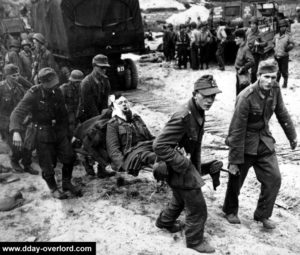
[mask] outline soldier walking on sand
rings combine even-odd
[[[232,118],[226,143],[229,147],[229,178],[226,195],[223,207],[226,219],[233,224],[240,224],[240,219],[238,218],[239,200],[238,198],[249,168],[253,166],[258,180],[261,184],[261,191],[256,209],[254,213],[254,220],[262,222],[265,229],[273,229],[276,227],[274,222],[270,220],[275,202],[281,183],[281,178],[274,146],[274,139],[269,129],[269,121],[274,112],[290,143],[291,149],[294,150],[297,145],[297,137],[295,129],[291,119],[285,107],[282,97],[280,88],[276,80],[276,76],[278,69],[276,62],[272,60],[260,62],[258,70],[258,78],[257,82],[243,90],[237,97],[234,113]]]
[[[209,110],[214,101],[216,94],[221,92],[218,88],[212,75],[204,75],[195,82],[194,87],[193,97],[173,115],[164,128],[162,132],[155,140],[153,145],[154,151],[160,160],[166,162],[169,172],[168,183],[172,189],[173,195],[172,199],[168,206],[161,212],[156,222],[157,228],[164,228],[173,233],[182,230],[182,224],[176,221],[180,214],[185,208],[186,214],[186,222],[185,231],[187,247],[202,253],[211,253],[215,251],[204,238],[204,227],[207,217],[207,207],[201,189],[204,184],[201,175],[201,142],[204,131],[205,111]],[[177,148],[184,148],[185,152],[190,154],[190,158],[184,156]],[[158,175],[155,169],[154,176]]]
[[[63,191],[68,191],[77,196],[81,196],[81,190],[71,183],[74,159],[74,156],[70,142],[68,138],[68,116],[63,96],[61,91],[58,87],[59,81],[58,76],[52,68],[47,67],[40,70],[38,74],[38,78],[41,84],[34,86],[28,90],[11,115],[10,120],[10,131],[13,135],[13,144],[17,147],[21,147],[23,141],[20,132],[24,118],[31,113],[35,130],[35,134],[33,137],[38,156],[39,164],[42,170],[42,176],[49,188],[53,197],[59,199],[63,199],[68,198],[66,194],[61,192],[57,185],[54,169],[58,160],[63,164],[62,171],[62,187]]]

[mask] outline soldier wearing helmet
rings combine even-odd
[[[80,97],[80,84],[84,77],[84,74],[79,70],[73,70],[70,75],[69,80],[68,82],[63,84],[60,88],[63,94],[68,114],[69,124],[69,137],[71,138],[73,137],[73,133],[75,129],[78,122],[76,117],[79,105]]]
[[[23,66],[24,74],[24,78],[25,78],[29,81],[31,81],[32,76],[32,72],[33,56],[31,49],[31,42],[30,44],[29,40],[22,40],[21,45],[22,50],[20,51],[19,55]]]
[[[51,52],[47,49],[45,37],[40,33],[35,33],[32,38],[35,50],[34,53],[34,62],[33,66],[32,75],[33,79],[35,76],[35,83],[37,83],[37,75],[39,71],[43,68],[48,67],[52,68],[56,71],[58,70],[57,65]]]
[[[10,120],[10,131],[13,135],[13,145],[21,148],[24,144],[19,132],[25,117],[30,113],[32,117],[33,129],[35,133],[35,141],[32,141],[36,149],[40,167],[42,171],[42,176],[49,188],[53,197],[59,199],[64,199],[68,196],[58,188],[55,178],[55,173],[54,169],[58,160],[63,164],[62,169],[62,187],[64,191],[68,191],[77,196],[81,196],[81,190],[72,185],[71,181],[74,159],[72,148],[68,136],[68,119],[66,107],[62,93],[58,86],[59,80],[57,75],[54,69],[48,67],[40,70],[38,76],[40,84],[36,85],[29,89],[23,98],[19,103],[11,115]]]
[[[101,114],[102,110],[108,108],[108,97],[110,94],[111,88],[109,80],[106,74],[108,68],[110,67],[107,56],[102,54],[98,54],[93,58],[92,62],[93,68],[92,72],[83,79],[81,83],[81,95],[79,107],[78,118],[81,123],[93,117],[97,116]],[[106,176],[112,176],[112,174],[105,169],[106,166],[98,164],[98,176],[101,175],[101,177]],[[88,170],[86,165],[87,174],[94,175],[93,169]]]
[[[261,33],[258,29],[258,20],[255,16],[250,19],[250,28],[247,30],[246,34],[246,38],[248,46],[254,58],[254,66],[252,66],[251,71],[251,83],[254,83],[257,79],[257,70],[261,57],[261,53],[263,52],[263,48],[267,45],[267,43],[263,38]]]

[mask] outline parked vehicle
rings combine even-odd
[[[111,67],[108,73],[111,82],[114,87],[129,89],[137,88],[138,80],[137,68],[131,59],[121,59],[121,53],[138,52],[144,51],[144,32],[140,9],[138,0],[50,0],[40,0],[34,2],[31,9],[33,30],[44,35],[53,54],[61,69],[64,73],[68,70],[75,68],[81,69],[86,73],[90,70],[93,56],[100,53],[108,56]]]

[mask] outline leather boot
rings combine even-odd
[[[24,172],[26,172],[33,175],[37,175],[40,173],[38,171],[34,169],[29,165],[30,166],[24,166]]]
[[[288,79],[286,78],[285,78],[283,83],[282,88],[287,88]]]
[[[206,241],[201,242],[199,245],[198,245],[194,247],[188,247],[200,253],[214,253],[215,251],[215,249]]]
[[[161,229],[166,229],[168,232],[173,233],[179,232],[183,230],[185,226],[185,224],[179,220],[175,220],[177,221],[170,227],[166,227],[162,225],[161,224],[157,218],[155,225],[157,227]]]
[[[229,223],[234,224],[241,224],[241,222],[237,215],[235,214],[228,214],[226,215],[225,216],[225,217]]]
[[[73,167],[73,165],[71,164],[64,164],[62,168],[62,187],[63,191],[69,191],[74,195],[80,197],[82,196],[82,192],[80,188],[76,186],[74,186],[71,182]]]
[[[99,164],[98,166],[98,170],[97,174],[98,178],[101,178],[102,179],[107,177],[111,177],[117,174],[116,173],[116,172],[108,168],[106,170],[106,168],[103,164],[103,166]]]
[[[68,196],[59,190],[57,186],[56,181],[54,176],[49,176],[45,177],[43,173],[42,175],[48,186],[51,192],[51,194],[53,198],[62,200],[63,199],[67,199],[68,197]]]
[[[263,227],[266,229],[274,229],[276,228],[276,224],[271,220],[268,218],[259,218],[254,216],[254,220],[257,221],[261,222],[263,223]]]
[[[84,167],[87,174],[87,175],[94,176],[95,176],[95,173],[93,167],[90,163],[88,158],[87,156],[83,162],[82,162]]]
[[[18,163],[20,162],[11,159],[10,161],[11,165],[11,166],[15,172],[20,173],[24,173],[24,171],[20,164]]]

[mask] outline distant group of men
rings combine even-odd
[[[190,62],[190,67],[194,70],[209,68],[209,54],[210,50],[209,46],[213,39],[212,35],[208,28],[208,23],[204,21],[197,26],[197,22],[192,22],[189,24],[180,24],[178,33],[175,32],[172,24],[168,24],[165,30],[163,38],[163,48],[165,57],[167,61],[175,60],[175,52],[177,52],[178,66],[179,70],[183,67],[186,70],[188,61]]]
[[[175,59],[175,53],[177,52],[177,62],[179,70],[183,66],[185,69],[189,60],[192,70],[204,69],[208,69],[211,56],[211,43],[215,40],[217,44],[215,55],[220,70],[224,72],[225,68],[224,52],[227,36],[225,22],[221,20],[214,36],[210,31],[206,21],[192,22],[189,21],[185,24],[179,24],[179,32],[175,32],[172,24],[168,24],[165,30],[163,39],[164,53],[167,62]],[[234,34],[236,43],[238,46],[238,50],[235,63],[235,67],[237,71],[236,95],[251,83],[256,82],[257,68],[262,56],[263,51],[267,44],[258,28],[259,22],[258,17],[252,17],[250,21],[250,29],[241,28],[237,29]],[[277,76],[278,83],[283,76],[283,88],[286,88],[288,83],[288,73],[289,51],[294,48],[294,43],[292,37],[288,31],[289,23],[288,19],[282,19],[278,21],[279,33],[275,35],[273,42],[274,50],[274,57],[278,63],[279,69]]]
[[[217,93],[221,93],[212,75],[202,75],[194,84],[192,95],[189,101],[175,112],[157,137],[153,136],[140,116],[131,110],[129,101],[120,93],[112,94],[109,80],[106,73],[110,65],[106,56],[99,54],[92,59],[93,70],[86,76],[79,70],[72,70],[67,83],[61,84],[51,52],[45,46],[44,36],[36,33],[33,38],[36,54],[31,69],[31,75],[27,72],[21,73],[24,66],[13,61],[13,57],[7,57],[8,61],[3,68],[4,78],[0,85],[0,102],[1,136],[9,145],[12,151],[11,163],[16,172],[27,172],[33,174],[39,173],[31,167],[31,151],[36,150],[43,177],[47,184],[53,197],[59,199],[67,199],[66,190],[76,196],[82,196],[82,190],[71,182],[73,169],[76,159],[76,152],[71,144],[79,141],[79,146],[85,157],[85,167],[88,175],[94,175],[93,160],[98,163],[97,173],[100,178],[111,177],[121,170],[136,176],[143,167],[151,167],[155,178],[167,182],[172,190],[172,199],[169,204],[160,214],[155,223],[158,228],[163,228],[173,233],[185,229],[187,247],[202,253],[211,253],[215,250],[204,237],[204,229],[207,216],[207,207],[201,188],[205,184],[201,176],[208,173],[219,178],[220,172],[213,172],[212,165],[206,173],[201,160],[201,147],[205,121],[205,112],[209,110],[214,102]],[[272,229],[276,226],[270,219],[281,182],[280,174],[274,146],[274,140],[270,132],[268,123],[274,111],[290,142],[291,148],[295,149],[297,145],[297,137],[295,129],[283,102],[280,88],[278,84],[278,66],[282,73],[283,59],[291,48],[285,47],[279,43],[291,43],[283,30],[275,40],[275,56],[277,61],[262,61],[258,64],[256,82],[240,91],[237,97],[234,113],[232,118],[226,143],[229,147],[229,180],[223,208],[227,221],[233,224],[240,224],[238,213],[238,197],[242,186],[250,167],[254,167],[257,177],[262,186],[257,207],[254,214],[254,219],[262,223],[265,228]],[[255,61],[250,49],[245,44],[246,32],[236,32],[236,41],[239,46],[236,64],[237,77],[254,66]],[[62,190],[58,187],[54,169],[59,161],[62,165]],[[185,208],[186,213],[185,224],[176,220]],[[181,40],[187,40],[183,27],[177,44],[179,48]],[[251,41],[254,47],[264,43],[256,39]],[[36,81],[36,85],[23,87],[30,82]],[[195,43],[195,32],[189,43]],[[184,67],[186,58],[182,57],[181,62]],[[251,36],[255,33],[252,29]]]

